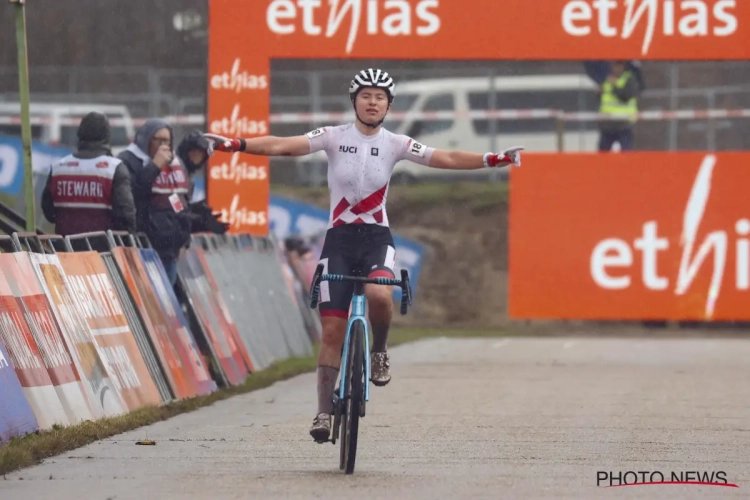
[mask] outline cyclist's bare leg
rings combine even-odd
[[[318,367],[317,371],[318,379],[317,389],[318,393],[318,413],[333,414],[332,396],[338,376],[341,360],[341,351],[346,334],[347,319],[334,316],[322,316],[321,320],[322,328],[322,340],[318,356]]]
[[[341,359],[341,351],[346,333],[347,319],[334,316],[322,316],[321,321],[323,333],[318,359],[317,376],[318,413],[314,420],[310,433],[315,440],[320,443],[326,442],[330,438],[331,424],[331,416],[334,412],[333,405],[333,395],[338,377]]]
[[[372,327],[373,339],[373,352],[385,352],[387,349],[387,340],[393,312],[393,286],[386,286],[369,284],[365,286],[365,294],[369,310],[369,319]]]
[[[369,310],[369,318],[372,329],[373,343],[371,361],[371,377],[374,384],[380,386],[386,385],[390,381],[389,362],[387,351],[387,340],[393,313],[393,287],[367,284],[364,288]]]

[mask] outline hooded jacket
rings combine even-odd
[[[157,178],[162,174],[162,170],[154,163],[148,152],[150,142],[157,131],[166,128],[170,133],[170,148],[174,151],[174,139],[172,127],[164,120],[153,118],[146,121],[136,134],[134,142],[118,155],[130,172],[133,196],[137,210],[137,229],[146,233],[155,249],[163,257],[177,257],[181,248],[189,242],[190,228],[190,216],[185,213],[176,213],[171,207],[167,208],[153,196],[152,189]],[[191,182],[187,194],[181,201],[186,208],[192,187]]]
[[[208,164],[208,151],[209,145],[208,141],[199,130],[194,130],[187,134],[182,140],[178,146],[176,152],[191,177]],[[207,232],[211,233],[224,234],[229,228],[228,224],[220,222],[216,213],[209,207],[205,201],[194,203],[190,203],[188,211],[191,215],[191,233],[203,233]],[[191,161],[189,154],[192,149],[203,150],[205,154],[203,161],[197,164]],[[191,181],[191,188],[194,184]],[[192,201],[192,192],[190,198]]]

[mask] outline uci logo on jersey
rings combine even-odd
[[[344,146],[340,145],[339,148],[339,152],[348,153],[357,153],[357,147],[348,146]]]

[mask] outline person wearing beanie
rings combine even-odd
[[[171,126],[164,120],[153,118],[147,120],[137,132],[134,142],[117,156],[126,165],[130,173],[133,195],[137,211],[137,230],[145,233],[154,249],[159,255],[171,284],[175,284],[177,280],[177,262],[181,249],[189,245],[191,230],[191,217],[187,210],[189,198],[190,184],[187,171],[174,153],[173,147],[173,132]]]
[[[42,197],[42,210],[47,220],[55,225],[55,232],[63,236],[110,230],[136,231],[136,209],[132,192],[129,171],[122,161],[113,157],[110,144],[110,129],[107,117],[100,112],[91,112],[83,117],[77,130],[78,144],[76,152],[61,159],[52,165]],[[101,245],[99,250],[106,251],[105,245]]]

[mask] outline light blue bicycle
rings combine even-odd
[[[366,309],[366,299],[364,293],[365,284],[373,284],[399,286],[402,290],[401,306],[400,313],[405,315],[412,301],[412,296],[408,273],[405,269],[401,269],[401,280],[381,277],[369,278],[358,276],[323,274],[324,267],[321,263],[317,268],[312,281],[310,296],[310,305],[313,310],[318,306],[320,282],[325,281],[347,281],[354,282],[354,289],[351,312],[348,322],[347,331],[343,347],[338,392],[333,395],[334,408],[333,423],[330,441],[335,445],[337,435],[340,429],[340,468],[347,474],[352,474],[355,466],[359,418],[365,416],[365,406],[369,399],[369,387],[371,362],[370,357],[369,326],[365,315]],[[345,425],[340,425],[343,416]]]

